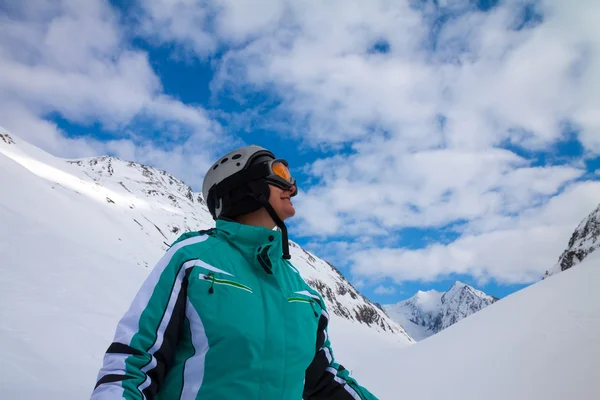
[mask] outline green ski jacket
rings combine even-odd
[[[351,378],[347,370],[335,361],[327,331],[329,317],[322,297],[304,281],[294,266],[282,257],[280,232],[218,219],[215,229],[204,232],[186,233],[173,244],[151,272],[117,327],[114,340],[106,352],[91,399],[95,400],[126,399],[273,400],[328,399],[337,400],[371,400],[377,398]]]

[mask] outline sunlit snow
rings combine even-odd
[[[0,354],[0,399],[89,399],[104,352],[112,340],[116,324],[144,279],[168,245],[182,232],[210,227],[213,223],[199,196],[176,178],[152,168],[108,158],[67,161],[56,158],[5,132],[0,139]],[[381,399],[600,399],[600,291],[596,290],[600,279],[600,253],[594,253],[575,268],[553,276],[492,305],[416,345],[401,328],[364,298],[333,268],[324,261],[294,244],[291,250],[294,263],[305,278],[332,296],[326,300],[333,311],[330,332],[335,355],[360,381]]]

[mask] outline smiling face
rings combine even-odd
[[[269,184],[270,189],[270,193],[269,202],[278,215],[281,219],[283,221],[295,215],[295,210],[291,201],[291,195],[295,189],[295,186],[292,186],[289,190],[284,190],[278,187]]]

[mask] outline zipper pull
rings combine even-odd
[[[214,292],[214,284],[215,280],[214,273],[210,272],[207,277],[212,281],[210,288],[208,289],[208,293],[211,294],[215,293]]]
[[[316,316],[314,317],[318,317],[318,314],[315,309],[314,304],[314,300],[311,299],[310,303],[313,310],[314,315]]]

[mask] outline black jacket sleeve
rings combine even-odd
[[[326,309],[323,299],[321,298],[321,304],[322,310],[319,321],[317,334],[316,353],[315,357],[306,372],[303,399],[308,400],[377,400],[377,398],[365,388],[359,385],[355,379],[351,377],[349,371],[335,361],[328,334],[329,315]]]

